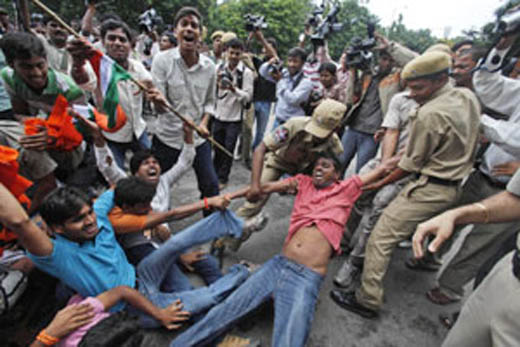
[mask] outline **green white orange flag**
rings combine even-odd
[[[111,129],[121,122],[121,118],[127,118],[122,108],[119,103],[119,95],[117,85],[119,81],[129,79],[131,78],[128,72],[125,70],[109,57],[98,50],[95,50],[94,53],[89,60],[97,77],[98,84],[103,98],[103,111],[107,114],[108,118],[107,126]]]

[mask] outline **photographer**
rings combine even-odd
[[[357,62],[354,58],[350,63],[352,79],[350,79],[348,88],[352,88],[354,92],[349,101],[347,98],[347,105],[352,105],[349,110],[343,122],[348,127],[342,137],[344,152],[341,158],[344,169],[348,167],[353,157],[357,153],[356,173],[376,154],[378,145],[375,136],[380,127],[392,96],[401,90],[400,77],[400,68],[413,59],[417,54],[395,42],[391,42],[377,33],[373,35],[380,44],[375,48],[379,53],[379,63],[377,68],[373,71],[371,62],[364,59],[364,53],[361,48],[358,52],[361,58]],[[359,50],[355,47],[349,51]]]
[[[253,73],[241,60],[244,48],[243,43],[236,38],[226,43],[227,61],[219,65],[217,69],[217,95],[216,110],[212,125],[212,132],[215,139],[232,153],[242,126],[242,119],[245,109],[252,99],[254,78]],[[220,190],[226,186],[231,168],[233,159],[226,155],[216,147],[213,162],[218,177]]]
[[[276,93],[275,118],[273,129],[284,123],[291,118],[295,116],[304,116],[305,112],[302,107],[301,104],[307,101],[312,91],[312,84],[310,80],[304,76],[302,69],[307,57],[306,51],[298,47],[294,47],[288,52],[287,63],[287,68],[283,69],[282,68],[279,58],[275,56],[265,63],[260,68],[260,75],[270,81],[276,83]]]
[[[276,84],[260,75],[259,71],[262,64],[277,56],[276,47],[277,49],[277,41],[273,38],[266,39],[260,29],[251,32],[250,37],[256,38],[262,45],[262,52],[263,58],[252,54],[252,60],[255,68],[258,73],[258,76],[254,83],[254,91],[253,95],[254,109],[254,115],[256,122],[256,133],[253,142],[253,151],[261,142],[264,136],[265,130],[268,122],[271,109],[271,104],[276,101]]]

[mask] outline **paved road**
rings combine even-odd
[[[344,258],[343,256],[333,258],[329,268],[329,273],[322,287],[310,337],[306,346],[313,347],[333,347],[337,346],[366,347],[394,347],[413,346],[436,347],[440,345],[447,331],[437,320],[440,312],[450,312],[456,309],[457,305],[442,307],[431,304],[425,297],[424,292],[434,284],[434,274],[413,272],[405,268],[404,261],[411,251],[398,249],[395,253],[385,280],[385,305],[378,320],[367,320],[340,308],[333,303],[329,297],[329,292],[333,287],[332,278]],[[252,236],[250,240],[242,246],[237,253],[226,254],[224,261],[225,267],[243,258],[256,263],[262,263],[279,252],[286,236],[293,202],[293,197],[274,194],[265,208],[271,218],[265,230]],[[255,315],[244,320],[240,328],[233,330],[235,334],[259,339],[264,347],[270,345],[273,322],[273,305],[267,304]],[[174,188],[174,204],[187,203],[199,198],[193,171],[189,171]],[[250,172],[241,163],[234,161],[229,185],[223,192],[230,191],[249,183]],[[196,215],[190,219],[177,223],[177,229],[201,217]],[[230,208],[236,209],[243,201],[234,201]],[[250,326],[246,330],[243,326]]]

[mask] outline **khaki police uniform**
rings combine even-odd
[[[429,100],[410,115],[411,127],[409,141],[404,155],[399,164],[400,169],[417,174],[417,178],[408,183],[384,211],[369,239],[365,253],[365,259],[361,286],[356,292],[356,300],[365,307],[376,310],[382,305],[383,293],[383,280],[392,252],[397,244],[411,235],[418,224],[453,206],[457,202],[460,192],[460,182],[472,169],[479,131],[480,106],[476,97],[470,90],[463,88],[454,88],[448,83],[433,94]],[[444,53],[432,52],[419,57],[408,64],[403,71],[403,78],[408,79],[423,78],[434,73],[445,71],[451,66],[451,58]]]
[[[339,157],[343,150],[340,139],[335,132],[328,136],[340,122],[346,108],[343,104],[329,99],[322,102],[316,109],[312,117],[293,117],[269,134],[265,136],[263,141],[269,151],[265,156],[261,179],[262,184],[278,180],[285,173],[292,175],[307,172],[317,158],[318,153],[330,151]],[[251,217],[259,213],[269,198],[266,197],[255,203],[247,202],[237,210],[237,214],[242,217]],[[316,132],[316,125],[329,128],[328,133],[323,132],[319,138],[308,131]]]

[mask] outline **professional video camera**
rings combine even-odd
[[[324,12],[324,3],[320,6],[315,8],[312,13],[308,15],[306,20],[305,23],[306,26],[317,27],[322,22],[322,18],[321,16]]]
[[[145,32],[147,33],[153,31],[155,27],[160,26],[163,22],[163,21],[162,17],[158,15],[156,11],[153,7],[150,7],[138,17],[138,24],[140,32]]]
[[[377,42],[374,36],[375,28],[375,23],[369,22],[367,24],[367,28],[368,38],[362,39],[358,37],[352,38],[350,46],[346,50],[347,67],[353,67],[357,69],[365,70],[369,69],[372,65],[374,56],[372,50],[376,46]]]
[[[44,18],[43,14],[37,13],[32,13],[31,16],[31,23],[43,23]]]
[[[259,29],[265,29],[269,26],[268,25],[265,21],[265,20],[264,16],[249,14],[244,15],[244,17],[246,21],[246,25],[245,27],[247,31],[252,32],[250,31],[255,31]]]
[[[340,7],[337,5],[333,5],[331,9],[328,13],[324,20],[322,20],[317,27],[314,34],[311,37],[311,42],[316,46],[320,46],[324,45],[324,41],[328,38],[330,34],[337,32],[343,29],[343,23],[337,23],[337,14],[339,13]],[[314,16],[318,19],[319,17]]]
[[[505,12],[503,15],[499,17],[494,28],[494,32],[501,35],[505,35],[510,34],[516,32],[520,30],[520,9],[510,12]]]

